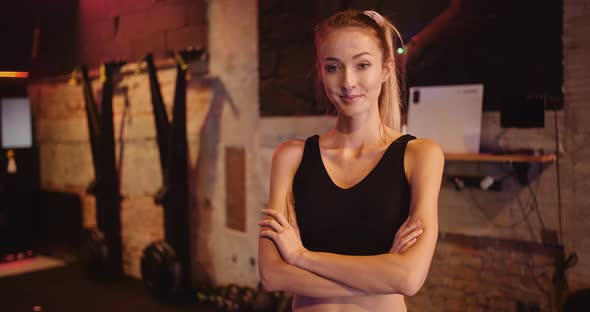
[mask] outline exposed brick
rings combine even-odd
[[[119,30],[117,35],[119,39],[127,40],[131,39],[143,34],[149,33],[153,33],[157,29],[156,24],[157,22],[152,20],[152,12],[148,9],[144,9],[125,14],[125,15],[119,16]]]
[[[458,255],[462,257],[469,256],[471,255],[476,256],[480,255],[481,251],[478,250],[472,247],[463,245],[461,244],[458,244],[454,245],[450,245],[446,247],[446,252],[450,255]]]
[[[516,303],[510,300],[507,300],[504,298],[499,297],[495,297],[490,299],[488,306],[490,308],[494,311],[516,311]]]
[[[143,35],[132,40],[131,53],[131,57],[135,59],[139,59],[143,57],[148,53],[152,53],[155,57],[162,57],[166,55],[165,32],[159,32]]]
[[[455,299],[447,299],[444,303],[444,307],[445,311],[465,311],[464,309],[465,305],[463,301]]]
[[[590,112],[587,108],[590,101],[590,74],[587,69],[590,65],[590,12],[587,1],[581,0],[564,0],[563,30],[564,80],[564,87],[566,105],[565,114],[565,120],[570,122],[567,129],[568,136],[577,140],[566,140],[564,148],[569,151],[565,156],[562,174],[566,179],[563,183],[572,187],[561,187],[567,189],[573,189],[570,205],[565,206],[564,229],[572,229],[570,233],[565,233],[566,246],[578,254],[578,264],[567,272],[568,284],[571,290],[589,287],[590,275],[590,256],[590,246],[578,243],[580,237],[587,237],[590,233],[587,220],[590,215],[590,203],[586,196],[590,191],[590,185],[587,181],[590,176],[590,170],[582,170],[588,162],[587,153],[581,146],[585,146],[588,139],[588,132],[587,121],[590,117]],[[567,160],[574,164],[569,165]],[[571,180],[566,177],[571,176]]]
[[[106,18],[108,15],[105,2],[111,0],[80,0],[79,3],[80,20],[87,22],[90,22]]]
[[[117,161],[122,152],[122,162],[117,162],[121,175],[121,192],[124,198],[121,209],[123,244],[124,269],[127,275],[139,277],[139,262],[143,248],[155,240],[163,238],[162,208],[154,204],[154,195],[161,185],[162,181],[155,139],[155,131],[146,73],[125,75],[118,86],[127,88],[129,107],[124,125],[124,132],[120,131],[125,100],[122,92],[114,96],[113,103]],[[66,191],[80,194],[82,205],[82,226],[87,227],[96,226],[95,196],[86,194],[85,190],[94,177],[81,85],[70,85],[65,81],[58,82],[38,82],[30,86],[35,115],[40,154],[41,172],[41,187],[46,190]],[[205,88],[193,88],[189,86],[187,101],[192,122],[187,134],[193,137],[197,135],[200,128],[192,123],[196,120],[203,120],[206,113],[210,90]],[[163,86],[163,96],[169,100],[174,89],[175,70],[171,69],[158,70],[158,76]],[[100,83],[96,79],[91,82],[95,91],[100,91]],[[172,106],[171,100],[164,105]]]
[[[65,142],[59,143],[40,144],[39,149],[39,154],[41,166],[40,174],[41,178],[41,186],[43,189],[72,191],[84,191],[94,178],[93,166],[91,158],[90,144],[83,142]]]
[[[143,197],[139,196],[123,200],[121,204],[122,235],[124,255],[124,270],[129,275],[140,279],[140,260],[143,249],[153,242],[164,238],[163,221],[163,210],[161,206],[157,206],[154,202],[153,197]]]
[[[458,278],[472,281],[479,277],[480,271],[478,270],[467,267],[461,267],[456,271],[455,276]]]
[[[113,20],[110,18],[105,18],[103,19],[97,20],[91,23],[85,23],[81,25],[80,30],[80,37],[81,41],[87,44],[93,44],[100,45],[106,42],[113,40],[115,36],[115,29]]]
[[[531,261],[533,255],[537,262],[543,263],[550,262],[553,256],[551,249],[544,251],[542,245],[538,246],[529,245],[526,249],[535,253],[523,252],[521,243],[503,241],[496,244],[489,244],[484,248],[476,248],[479,244],[475,242],[477,238],[464,236],[459,240],[454,239],[452,235],[441,235],[435,253],[429,274],[425,284],[417,295],[407,299],[409,308],[419,306],[421,300],[431,301],[435,298],[444,298],[446,302],[438,305],[444,307],[440,311],[454,311],[458,302],[462,302],[464,311],[515,311],[517,301],[533,303],[542,306],[549,306],[550,302],[545,293],[553,293],[551,279],[540,277],[527,266]],[[543,266],[549,277],[554,268],[550,266]],[[537,284],[532,280],[531,273],[537,275]],[[550,311],[543,307],[541,311]],[[543,289],[539,289],[539,283]]]
[[[154,6],[154,0],[102,0],[106,2],[105,3],[106,10],[111,17],[118,16],[132,12],[152,7]],[[89,0],[82,0],[85,1]]]
[[[157,28],[153,29],[159,31],[164,31],[176,29],[187,26],[187,14],[188,5],[183,3],[176,4],[156,5],[150,9],[150,20],[145,21],[143,22],[151,24]]]
[[[196,1],[190,1],[188,7],[188,16],[187,25],[207,25],[207,21],[208,11],[207,1],[203,0],[198,0]]]
[[[186,49],[187,47],[191,47],[195,48],[204,47],[207,45],[206,39],[207,33],[207,28],[201,25],[193,26],[195,25],[169,31],[166,34],[166,49],[173,51]]]
[[[120,39],[116,39],[105,43],[102,54],[103,53],[102,57],[106,62],[111,61],[124,61],[126,62],[137,61],[131,58],[132,54],[132,49],[130,45],[129,41],[124,40]]]
[[[80,57],[81,63],[90,66],[95,66],[101,63],[103,59],[103,50],[104,46],[103,43],[99,44],[95,42],[89,41],[82,41],[80,48]]]

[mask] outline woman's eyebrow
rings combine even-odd
[[[352,59],[355,59],[364,55],[371,55],[371,53],[367,52],[363,52],[358,54],[357,54],[352,57]],[[337,58],[333,57],[327,57],[323,60],[326,61],[341,61]]]
[[[360,57],[364,55],[371,55],[371,53],[367,52],[363,52],[358,54],[354,56],[353,55],[353,59]]]

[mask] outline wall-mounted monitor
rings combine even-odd
[[[0,111],[1,120],[0,120],[2,139],[2,148],[6,149],[25,148],[31,148],[33,144],[32,133],[32,121],[30,101],[28,97],[14,97],[12,98],[4,98],[0,99],[1,113]]]

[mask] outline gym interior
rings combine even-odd
[[[590,161],[589,129],[584,126],[590,117],[590,44],[590,2],[586,0],[525,1],[427,0],[412,1],[140,0],[25,0],[1,3],[0,110],[0,311],[291,311],[291,293],[264,291],[258,277],[258,224],[268,200],[272,154],[282,142],[329,131],[334,125],[335,113],[314,99],[314,59],[313,24],[343,9],[375,10],[390,18],[399,29],[396,54],[401,89],[405,130],[417,135],[442,121],[441,113],[450,115],[442,130],[422,135],[439,139],[445,149],[445,165],[439,200],[439,237],[427,280],[416,295],[405,298],[409,311],[586,311],[590,305],[590,210]],[[451,95],[475,86],[480,92],[477,98]],[[457,134],[469,136],[468,144],[455,151]],[[440,107],[421,111],[432,97]]]

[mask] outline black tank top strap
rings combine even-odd
[[[392,158],[403,159],[404,151],[405,153],[405,148],[408,142],[417,138],[413,136],[408,134],[402,134],[402,135],[392,142],[391,142],[382,158],[382,161],[388,163],[392,163]]]
[[[409,186],[408,182],[407,177],[405,173],[405,166],[404,162],[405,156],[405,151],[407,147],[408,142],[417,138],[412,135],[408,134],[404,134],[396,140],[396,147],[395,145],[396,150],[393,154],[396,159],[390,163],[395,167],[396,167],[399,173],[399,178],[401,179],[403,186]]]
[[[416,137],[412,135],[408,134],[403,134],[393,142],[391,147],[398,149],[398,151],[394,154],[401,155],[402,160],[408,142],[412,140],[416,139]]]
[[[319,142],[319,135],[315,134],[307,138],[305,142],[304,152],[303,154],[302,161],[309,162],[313,162],[316,158],[317,153],[319,153],[319,151],[317,147],[318,146],[317,142]]]
[[[316,169],[318,165],[316,160],[319,150],[317,150],[317,143],[319,136],[316,134],[309,137],[305,140],[304,149],[301,161],[297,173],[305,168],[309,168],[305,171],[312,171]]]
[[[404,134],[402,135],[396,139],[396,142],[399,142],[403,144],[404,145],[408,143],[406,142],[416,139],[416,137],[412,135],[408,134]]]
[[[401,154],[402,156],[402,160],[406,149],[407,145],[409,141],[417,139],[415,136],[408,134],[406,134],[404,135],[398,139],[401,144],[400,143],[401,149],[400,155]]]

